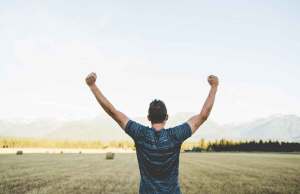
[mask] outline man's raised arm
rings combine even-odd
[[[125,129],[127,123],[129,119],[128,118],[126,115],[116,109],[102,93],[95,83],[97,78],[97,75],[94,73],[90,73],[86,78],[86,82],[89,87],[99,103],[104,110],[109,115],[119,124],[121,128]]]
[[[192,117],[188,120],[188,124],[189,124],[192,130],[192,133],[194,133],[207,119],[210,113],[213,106],[219,82],[217,77],[213,75],[211,75],[208,77],[208,81],[211,86],[211,88],[208,96],[206,100],[200,113]]]

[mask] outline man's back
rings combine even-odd
[[[91,73],[86,77],[86,82],[104,111],[114,119],[119,125],[123,129],[134,139],[136,147],[141,177],[140,188],[140,193],[146,194],[147,193],[156,194],[160,193],[169,194],[176,194],[181,193],[178,182],[179,155],[182,142],[189,137],[205,122],[209,115],[213,106],[219,82],[217,76],[210,75],[207,80],[211,86],[208,96],[201,110],[201,112],[193,116],[185,123],[176,127],[168,129],[164,129],[168,116],[165,104],[160,100],[155,100],[151,102],[148,111],[148,120],[151,122],[152,128],[146,127],[130,120],[125,114],[115,108],[110,102],[102,93],[95,83],[97,78],[96,73]],[[160,130],[158,133],[156,129]]]
[[[140,124],[136,122],[129,120],[124,130],[134,139],[135,143],[141,178],[140,187],[140,193],[158,194],[165,193],[172,193],[176,194],[181,193],[179,187],[178,178],[179,158],[181,145],[183,141],[192,135],[191,127],[186,123],[173,128],[166,129],[162,129],[159,131],[157,131],[153,128],[147,127]]]

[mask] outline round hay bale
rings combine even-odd
[[[60,151],[60,154],[63,154],[63,151]]]
[[[115,154],[111,152],[107,152],[106,155],[106,160],[113,160],[115,155]]]
[[[22,150],[18,150],[16,153],[16,155],[22,155],[23,153],[23,151]]]

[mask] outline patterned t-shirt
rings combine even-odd
[[[179,194],[181,193],[178,181],[179,156],[182,142],[192,135],[192,131],[188,123],[184,123],[178,126],[172,128],[164,129],[157,131],[153,128],[144,126],[134,121],[129,120],[125,128],[125,132],[132,137],[135,143],[138,162],[141,176],[139,192],[141,194]]]

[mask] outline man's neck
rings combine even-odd
[[[154,123],[153,125],[152,123],[152,128],[156,129],[155,130],[155,131],[159,131],[164,128],[165,124],[166,123]]]

